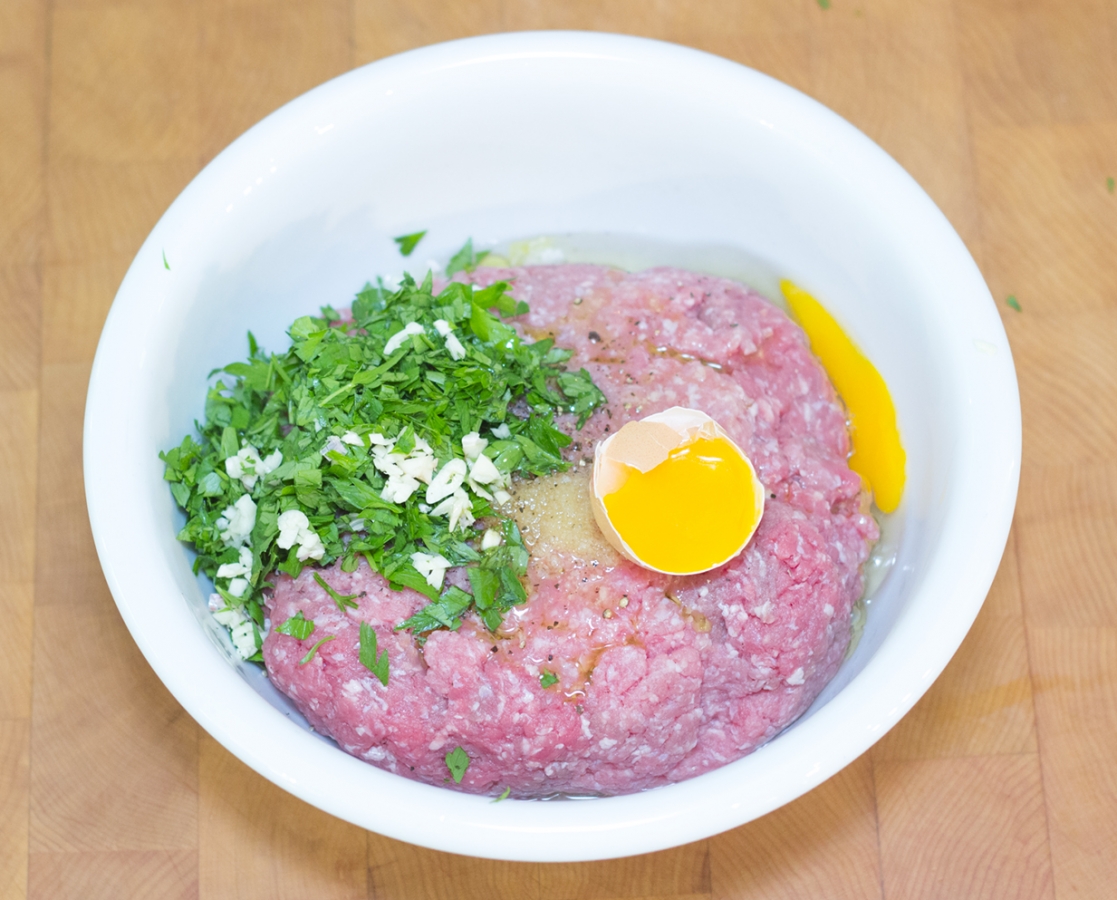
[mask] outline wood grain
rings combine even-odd
[[[308,806],[255,774],[207,735],[201,741],[199,765],[201,783],[198,864],[201,875],[198,898],[218,900],[228,896],[280,900],[314,897],[323,900],[354,900],[367,897],[366,832]]]
[[[1033,754],[1024,754],[875,763],[884,895],[914,900],[959,897],[975,900],[1011,897],[1046,898],[1054,897],[1043,789],[1038,758]],[[927,828],[927,822],[939,823],[939,827]]]
[[[1033,696],[1017,569],[1016,542],[1011,534],[1003,563],[984,606],[966,639],[944,672],[908,715],[870,751],[875,761],[1004,754],[1036,753]]]
[[[5,161],[0,171],[0,193],[5,202],[4,215],[0,220],[0,268],[33,266],[37,262],[42,221],[42,161],[44,141],[45,84],[42,44],[35,41],[35,24],[24,26],[28,46],[14,45],[0,49],[0,119],[5,125],[0,131],[0,153]],[[19,33],[20,26],[13,24],[8,34]]]
[[[299,898],[610,900],[737,900],[741,898],[1109,898],[1117,878],[1117,366],[1117,194],[1106,186],[1117,174],[1117,7],[1109,0],[834,0],[825,8],[815,0],[367,0],[4,0],[0,5],[0,617],[7,641],[0,679],[0,896],[7,898]],[[85,513],[81,466],[81,419],[88,374],[102,323],[129,262],[164,209],[208,160],[252,124],[304,90],[357,65],[431,42],[530,27],[611,30],[677,41],[755,66],[825,102],[876,140],[914,175],[954,223],[985,275],[1013,346],[1024,412],[1024,455],[1018,512],[1008,550],[985,608],[955,659],[909,715],[869,753],[802,799],[726,835],[645,857],[579,865],[510,864],[440,854],[370,834],[316,811],[258,777],[197,728],[154,677],[119,619],[98,566]]]
[[[539,866],[540,900],[627,900],[657,900],[669,898],[706,899],[711,895],[711,874],[708,842],[698,842],[653,854],[612,861],[561,865],[551,864]]]
[[[1117,116],[1117,89],[1112,24],[1112,6],[1103,0],[1076,0],[1062,3],[1020,2],[1013,0],[970,0],[954,4],[958,19],[958,38],[967,71],[967,80],[971,93],[967,105],[974,120],[980,124],[1022,126],[1111,120]]]
[[[351,9],[348,0],[324,0],[311,4],[290,0],[281,3],[268,0],[244,0],[234,3],[205,0],[200,6],[201,57],[198,82],[202,105],[200,138],[202,159],[206,161],[255,123],[288,100],[351,68]]]
[[[500,862],[452,855],[424,849],[369,833],[367,843],[369,883],[369,897],[378,900],[410,900],[415,897],[425,900],[524,900],[537,900],[540,892],[540,866],[533,864]]]
[[[51,18],[50,149],[52,161],[79,159],[106,163],[166,161],[192,157],[198,126],[198,103],[196,78],[182,78],[183,73],[197,73],[198,5],[162,2],[139,4],[68,4],[55,7]]]
[[[1115,871],[1114,836],[1117,832],[1117,756],[1113,751],[1117,722],[1117,628],[1033,628],[1030,639],[1036,687],[1038,720],[1051,849],[1057,894],[1061,897],[1107,897],[1113,892]]]
[[[0,5],[0,323],[0,521],[0,622],[4,623],[7,650],[0,671],[0,897],[24,898],[27,894],[28,874],[32,689],[33,606],[35,583],[40,405],[41,254],[45,220],[44,160],[47,107],[45,6],[36,0],[13,0]]]
[[[711,873],[715,900],[732,900],[739,897],[761,897],[776,900],[813,900],[822,896],[832,900],[876,900],[884,897],[880,868],[879,841],[872,761],[867,754],[804,797],[750,824],[711,839]]]
[[[978,239],[977,212],[973,204],[973,163],[963,97],[965,88],[956,41],[954,12],[950,4],[891,2],[865,5],[863,16],[846,14],[824,23],[816,16],[817,25],[811,32],[809,93],[849,119],[890,152],[912,174],[949,217],[953,226],[972,248]]]
[[[91,897],[111,897],[115,900],[146,900],[158,897],[167,900],[193,900],[197,895],[196,855],[192,852],[174,851],[114,851],[93,853],[83,852],[54,855],[35,854],[31,856],[29,879],[29,896],[48,898],[52,900],[84,900]]]
[[[0,897],[24,897],[27,889],[28,845],[27,813],[29,798],[29,770],[30,762],[29,719],[0,720]]]

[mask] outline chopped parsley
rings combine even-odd
[[[307,564],[353,572],[362,558],[395,589],[411,588],[425,595],[431,603],[400,625],[420,638],[438,628],[456,629],[470,610],[494,631],[509,609],[523,602],[528,555],[516,524],[500,512],[513,477],[544,476],[567,467],[560,454],[573,438],[556,426],[556,415],[570,415],[579,429],[605,399],[586,371],[565,369],[572,352],[520,337],[504,319],[527,313],[527,306],[508,295],[505,282],[482,289],[452,281],[436,295],[430,273],[421,284],[406,274],[398,291],[369,284],[354,297],[351,319],[328,307],[292,323],[288,351],[267,354],[249,332],[247,359],[214,371],[205,406],[205,421],[178,446],[161,453],[170,490],[187,517],[178,538],[195,546],[194,570],[212,579],[227,608],[239,610],[262,626],[262,597],[276,571],[296,578]],[[447,568],[466,567],[470,590],[442,584]],[[316,580],[342,610],[355,607],[356,595],[341,595],[316,573]],[[500,545],[482,548],[478,518],[502,534]],[[450,267],[469,268],[479,258],[468,241]]]
[[[345,595],[341,595],[329,585],[319,573],[315,572],[313,575],[315,582],[326,591],[329,596],[334,600],[340,610],[344,612],[346,608],[358,608],[358,604],[355,601],[359,594]]]
[[[295,615],[276,627],[276,632],[291,636],[299,640],[304,640],[310,636],[315,629],[315,623],[311,620],[305,618],[301,609]]]
[[[511,787],[506,787],[501,794],[492,800],[491,802],[496,803],[502,801],[506,799],[510,796],[511,791]]]
[[[472,239],[468,239],[463,247],[451,257],[445,271],[447,278],[461,271],[472,272],[482,259],[487,255],[487,251],[476,252],[473,247]]]
[[[458,745],[454,750],[448,753],[444,759],[451,775],[456,783],[460,784],[471,761],[467,753]]]
[[[456,631],[460,626],[462,616],[474,601],[474,597],[456,586],[450,586],[439,598],[422,609],[417,613],[397,626],[396,630],[409,629],[420,635],[443,627]]]
[[[166,256],[165,249],[162,252],[162,259],[165,269],[169,271],[170,269],[169,263]]]
[[[554,673],[548,670],[542,670],[540,677],[540,681],[541,687],[545,689],[559,682],[558,676]]]
[[[365,622],[361,622],[359,632],[359,662],[377,677],[386,688],[389,681],[389,664],[387,651],[381,651],[378,657],[377,635],[374,629]]]
[[[325,643],[334,640],[336,636],[334,635],[327,635],[315,643],[303,658],[299,661],[298,665],[302,666],[308,664],[314,657],[321,646]]]
[[[1117,188],[1117,181],[1112,177],[1107,177],[1106,182],[1106,186],[1109,193],[1113,194]]]
[[[399,250],[402,256],[409,257],[417,245],[427,232],[427,230],[422,231],[393,238],[399,247]]]
[[[1022,308],[1017,299],[1014,295],[1009,295],[1006,299],[1006,304],[1010,307],[1018,312],[1022,312]]]

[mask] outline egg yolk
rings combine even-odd
[[[601,498],[613,526],[637,558],[655,569],[676,574],[699,573],[722,563],[737,552],[746,537],[753,531],[758,515],[752,470],[735,446],[724,437],[702,438],[675,448],[663,462],[644,473],[627,465],[628,477],[616,491]]]
[[[849,460],[850,467],[862,477],[872,492],[877,506],[883,513],[891,513],[899,505],[905,481],[906,454],[901,444],[893,402],[882,376],[844,332],[835,320],[814,297],[788,281],[782,281],[781,289],[793,313],[810,340],[811,349],[821,362],[848,410],[853,451]]]

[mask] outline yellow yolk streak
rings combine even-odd
[[[853,451],[849,461],[850,467],[862,477],[873,494],[877,506],[883,513],[891,513],[899,505],[905,481],[906,454],[901,444],[894,405],[886,384],[876,369],[844,332],[835,320],[814,297],[785,279],[780,287],[793,313],[809,339],[812,351],[819,359],[848,410]]]
[[[760,517],[752,468],[729,439],[702,437],[673,449],[666,460],[645,473],[627,465],[627,478],[618,489],[602,498],[609,520],[631,550],[642,562],[660,571],[682,574],[704,571],[723,562],[735,554],[755,528]]]

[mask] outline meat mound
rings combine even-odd
[[[411,634],[393,628],[428,602],[413,590],[394,591],[363,563],[351,574],[335,566],[319,573],[338,593],[358,595],[356,608],[342,611],[306,570],[295,580],[282,575],[266,604],[273,624],[300,612],[317,626],[303,642],[271,629],[262,649],[269,676],[319,732],[332,736],[345,751],[400,775],[454,788],[444,756],[459,745],[471,759],[460,789],[521,797],[626,793],[677,782],[733,761],[770,739],[803,713],[840,666],[850,639],[851,608],[863,590],[861,569],[878,534],[860,478],[848,468],[849,443],[844,410],[799,328],[765,299],[735,282],[671,268],[630,274],[600,266],[560,265],[479,270],[468,278],[483,286],[504,279],[531,310],[517,324],[525,333],[574,350],[570,368],[587,367],[609,403],[585,424],[569,449],[572,471],[525,487],[525,495],[560,497],[564,515],[514,499],[530,547],[529,602],[511,613],[495,635],[469,616],[458,632],[435,631],[420,649]],[[768,494],[764,518],[742,555],[715,571],[681,578],[653,573],[618,557],[597,535],[572,537],[548,522],[590,523],[587,473],[595,442],[626,422],[673,406],[699,408],[712,416],[749,455]],[[358,661],[360,622],[371,625],[389,658],[390,680],[386,687]],[[309,663],[299,662],[315,642],[330,634]]]

